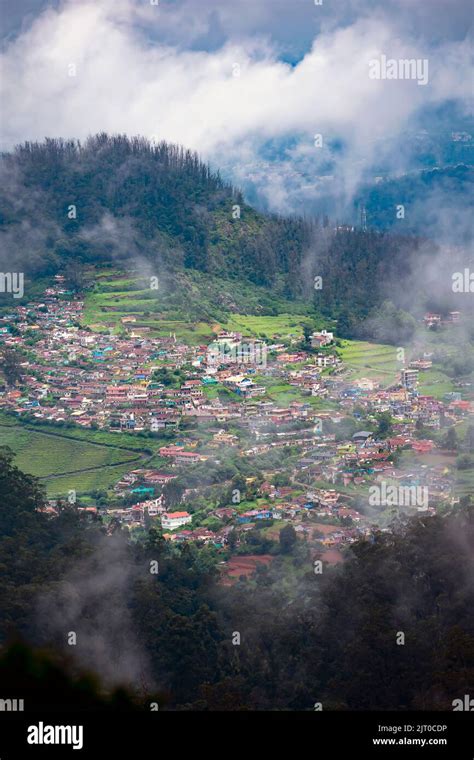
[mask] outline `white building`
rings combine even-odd
[[[192,518],[188,512],[185,511],[181,512],[176,512],[166,513],[161,516],[161,524],[163,529],[173,530],[191,522]]]

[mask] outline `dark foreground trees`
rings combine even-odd
[[[83,516],[72,507],[65,507],[56,518],[38,510],[43,498],[37,483],[14,468],[10,453],[0,454],[0,641],[5,655],[10,637],[20,634],[32,648],[49,645],[73,661],[73,681],[79,672],[96,673],[108,695],[122,683],[130,686],[133,704],[145,704],[148,695],[159,693],[160,709],[218,710],[267,709],[311,710],[317,701],[326,709],[451,709],[452,701],[468,693],[474,680],[474,508],[469,498],[444,517],[421,517],[352,547],[343,566],[316,574],[308,554],[306,573],[301,541],[288,542],[265,572],[265,582],[242,581],[231,587],[218,585],[217,554],[191,545],[172,547],[153,529],[141,543],[133,543],[119,530],[108,536],[100,520]],[[53,677],[46,665],[36,686],[48,693]],[[302,571],[292,574],[291,561]],[[76,644],[70,645],[71,632],[76,634]],[[97,699],[91,686],[91,704]]]

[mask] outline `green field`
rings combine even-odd
[[[50,424],[46,422],[38,422],[33,425],[22,418],[20,419],[13,415],[0,411],[0,427],[21,427],[25,426],[31,428],[36,432],[47,434],[51,433],[58,436],[105,446],[111,446],[117,449],[134,450],[141,453],[149,448],[154,448],[158,445],[164,445],[154,440],[144,440],[131,433],[123,432],[111,432],[104,430],[94,430],[73,425],[67,427],[55,424]]]
[[[122,465],[114,465],[79,473],[69,473],[66,475],[41,480],[41,482],[46,488],[48,498],[60,497],[65,498],[70,490],[75,490],[78,496],[82,497],[96,490],[106,491],[112,488],[117,481],[133,468],[132,463]],[[136,466],[141,466],[138,460]]]
[[[399,374],[402,364],[397,361],[397,349],[393,346],[353,340],[343,340],[339,353],[348,371],[348,375],[352,379],[368,378],[385,386],[393,384],[399,379]]]
[[[303,324],[307,323],[311,325],[313,322],[303,315],[286,314],[284,313],[277,316],[262,316],[238,314],[233,314],[222,327],[230,331],[241,332],[244,336],[255,337],[259,337],[266,340],[296,338],[294,339],[301,340],[303,336]]]
[[[447,375],[436,369],[432,368],[429,370],[424,372],[420,372],[418,389],[421,394],[425,395],[429,395],[439,399],[442,399],[445,394],[457,390],[452,381]]]
[[[39,477],[46,488],[49,496],[65,494],[71,489],[75,489],[79,494],[95,489],[106,489],[112,486],[124,472],[132,468],[132,463],[141,461],[142,455],[139,451],[103,444],[92,440],[94,434],[90,431],[77,431],[81,433],[88,433],[90,439],[84,440],[74,437],[74,432],[53,430],[46,432],[30,428],[23,425],[6,424],[0,420],[0,445],[10,447],[15,454],[15,464],[23,471]]]
[[[334,408],[334,404],[319,398],[311,396],[309,392],[298,387],[285,383],[279,378],[277,379],[265,376],[255,375],[253,379],[257,385],[263,385],[266,389],[266,394],[260,398],[274,402],[279,405],[284,406],[288,405],[292,402],[302,402],[308,404],[317,409],[330,409]]]
[[[353,379],[367,378],[380,383],[384,387],[399,382],[401,370],[403,366],[402,362],[397,360],[397,348],[389,345],[377,344],[361,341],[344,340],[339,353],[348,371],[349,377]],[[442,371],[434,367],[426,371],[420,371],[418,389],[420,393],[442,399],[445,394],[456,389],[451,379]]]
[[[210,340],[218,329],[224,328],[241,332],[248,336],[269,339],[278,336],[302,337],[302,324],[315,325],[314,312],[308,304],[288,301],[260,287],[238,281],[231,281],[193,271],[182,272],[160,279],[158,289],[153,290],[145,278],[110,270],[90,273],[90,287],[87,292],[82,323],[96,331],[112,329],[115,333],[147,327],[151,337],[166,337],[175,332],[177,338],[189,344],[194,344]],[[130,323],[125,328],[121,320],[125,317],[135,317],[136,322]]]

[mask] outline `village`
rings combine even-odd
[[[387,526],[395,514],[435,513],[440,506],[455,503],[452,474],[443,459],[437,460],[440,430],[473,418],[473,403],[455,391],[440,399],[418,392],[419,376],[433,365],[429,356],[419,356],[402,367],[396,382],[385,388],[371,378],[351,376],[336,350],[334,333],[327,329],[312,332],[309,351],[285,341],[270,343],[235,331],[219,330],[211,342],[191,346],[175,337],[151,337],[133,316],[122,318],[121,332],[96,332],[83,324],[84,300],[68,292],[60,274],[38,302],[15,306],[0,318],[0,346],[22,353],[18,382],[0,385],[0,411],[30,425],[70,426],[136,437],[159,444],[142,466],[130,465],[98,505],[89,498],[68,499],[79,509],[102,517],[110,530],[120,526],[133,532],[156,527],[166,541],[210,546],[227,553],[227,580],[252,574],[259,560],[258,550],[253,563],[243,561],[249,554],[248,534],[275,537],[282,526],[291,525],[297,537],[312,547],[314,555],[332,564],[343,561],[344,547]],[[227,460],[248,474],[209,482],[204,473],[219,470]],[[422,489],[427,498],[386,502],[387,489]],[[267,391],[276,381],[296,395],[286,404],[269,399]],[[61,504],[61,497],[48,500],[47,511],[54,517]],[[428,314],[424,321],[429,326],[438,321],[439,315]],[[262,548],[260,562],[270,562],[269,556]],[[452,313],[448,321],[459,322],[460,313]]]

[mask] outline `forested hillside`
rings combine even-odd
[[[463,164],[453,166],[437,167],[407,174],[394,178],[389,178],[376,184],[361,190],[355,201],[355,208],[359,208],[361,204],[365,206],[368,224],[375,229],[414,233],[422,231],[432,237],[442,234],[449,237],[451,242],[469,242],[472,227],[471,223],[474,180],[474,172],[472,166]],[[404,206],[405,213],[402,219],[396,210],[400,204]]]
[[[246,204],[241,194],[189,151],[163,143],[155,145],[145,139],[100,134],[84,142],[48,139],[43,143],[27,143],[2,156],[0,198],[1,267],[8,272],[15,261],[15,271],[25,271],[26,289],[38,276],[67,271],[75,281],[82,264],[131,263],[155,274],[185,268],[264,286],[279,296],[304,299],[319,312],[332,317],[342,316],[341,324],[348,335],[357,334],[361,321],[388,300],[405,311],[420,311],[427,305],[444,309],[460,307],[452,297],[450,277],[454,266],[467,264],[461,250],[442,257],[435,243],[408,236],[337,225],[328,220],[262,215]],[[322,278],[315,290],[315,277]]]
[[[245,277],[255,282],[271,284],[278,273],[288,274],[301,259],[303,251],[309,244],[309,227],[298,220],[265,218],[246,206],[238,191],[225,183],[193,154],[181,148],[163,143],[155,145],[141,138],[99,135],[84,143],[48,139],[44,143],[19,146],[13,154],[2,156],[3,188],[0,200],[0,219],[7,244],[19,244],[16,252],[29,268],[38,271],[55,271],[69,261],[92,262],[144,258],[160,265],[183,266],[200,270]],[[13,201],[13,189],[20,189],[21,203]]]

